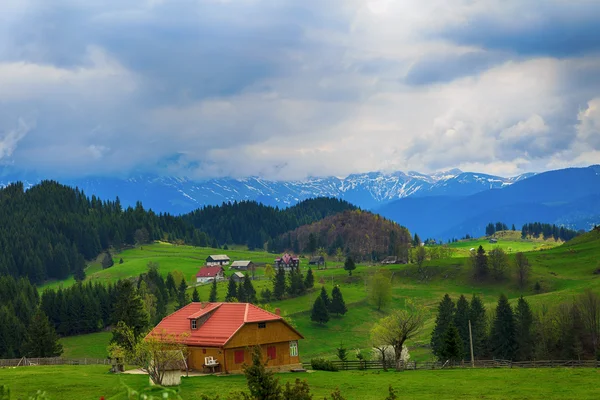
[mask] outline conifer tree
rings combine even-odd
[[[217,302],[218,297],[217,288],[217,283],[216,279],[213,279],[209,296],[209,302]]]
[[[225,299],[226,302],[231,302],[238,299],[237,291],[237,287],[236,283],[234,279],[230,278],[228,282],[228,286],[227,293]]]
[[[469,344],[469,330],[468,326],[470,309],[469,311],[469,303],[465,296],[461,295],[456,305],[456,311],[454,319],[454,324],[457,329],[464,347],[463,350],[463,355],[467,357],[470,353]]]
[[[312,308],[311,313],[311,321],[316,322],[320,324],[324,324],[328,322],[330,317],[329,318],[329,313],[327,307],[324,302],[322,297],[318,296],[315,301]]]
[[[471,326],[473,345],[473,350],[475,358],[484,356],[488,339],[487,332],[487,323],[485,307],[480,297],[474,294],[471,300],[469,313],[469,317],[471,321]]]
[[[279,267],[273,279],[273,295],[276,300],[280,300],[283,298],[286,291],[286,279],[285,270],[281,267]]]
[[[169,298],[174,298],[177,293],[177,286],[175,282],[174,278],[171,272],[169,271],[165,282],[166,288],[169,294]]]
[[[464,345],[457,328],[451,320],[448,326],[444,335],[443,340],[443,346],[442,351],[440,357],[443,361],[448,360],[455,362],[462,360],[464,357]]]
[[[329,310],[331,314],[343,315],[347,312],[347,308],[344,301],[339,285],[336,285],[332,290],[332,296],[331,303],[329,307]]]
[[[289,276],[289,284],[287,288],[288,292],[291,296],[298,296],[304,294],[306,290],[303,277],[299,270],[295,268],[290,271]]]
[[[126,325],[132,329],[136,339],[145,331],[149,324],[149,316],[145,309],[143,301],[136,289],[130,281],[126,280],[117,283],[116,288],[117,297],[114,305],[112,318],[114,325],[121,321]]]
[[[352,257],[350,257],[350,256],[346,258],[346,260],[344,264],[344,269],[349,272],[349,276],[352,276],[352,271],[357,268],[356,267],[355,263]]]
[[[494,357],[506,360],[514,360],[517,346],[515,338],[515,323],[512,309],[506,296],[502,294],[498,301],[496,309],[496,315],[491,329],[490,338],[490,345],[492,353]]]
[[[186,284],[185,279],[182,279],[178,288],[177,293],[177,308],[175,309],[180,309],[189,304],[189,298],[186,292],[187,286],[187,282]]]
[[[240,282],[238,287],[237,288],[237,300],[242,303],[244,303],[248,302],[248,297],[244,286],[242,282],[244,281]]]
[[[474,257],[473,261],[474,273],[476,279],[482,279],[486,277],[488,273],[488,261],[486,253],[482,246],[480,245],[476,253],[473,257]]]
[[[101,260],[102,269],[106,269],[112,267],[114,264],[114,262],[110,253],[108,251],[104,253]]]
[[[56,357],[61,355],[63,351],[63,347],[60,343],[54,328],[50,323],[45,313],[39,308],[30,323],[27,333],[27,337],[25,345],[25,354],[30,357]]]
[[[530,360],[532,358],[534,350],[534,341],[532,329],[533,325],[533,315],[528,303],[521,295],[515,310],[515,335],[517,348],[516,355],[516,359],[520,361]]]
[[[248,274],[244,274],[243,286],[246,296],[246,301],[256,305],[257,302],[257,296],[256,291],[250,278]]]
[[[252,364],[248,366],[243,366],[243,371],[246,378],[248,387],[250,392],[250,396],[245,395],[244,398],[253,399],[277,400],[282,398],[282,389],[278,379],[273,372],[266,369],[265,364],[262,359],[262,354],[260,346],[256,346],[253,350],[252,355]]]
[[[434,329],[432,333],[431,342],[431,346],[433,354],[438,357],[442,357],[444,349],[444,339],[446,331],[451,323],[453,322],[455,314],[455,305],[447,293],[438,306],[438,313],[437,315]]]
[[[304,285],[306,289],[310,289],[314,287],[314,275],[311,267],[309,267],[304,281]]]
[[[328,310],[331,304],[331,301],[326,290],[324,286],[323,285],[320,294],[321,299],[322,299],[325,306]]]
[[[192,302],[200,302],[200,299],[199,294],[197,288],[198,287],[194,287],[193,293],[192,296]]]

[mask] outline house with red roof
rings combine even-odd
[[[290,270],[293,268],[299,268],[300,263],[300,259],[297,257],[291,255],[287,253],[279,257],[274,260],[275,268],[282,268],[286,270]]]
[[[298,341],[304,337],[278,314],[269,312],[249,303],[217,303],[197,302],[191,303],[163,319],[149,334],[158,336],[165,333],[176,336],[184,344],[188,346],[188,365],[190,369],[202,371],[208,368],[216,372],[241,373],[243,364],[250,364],[253,347],[260,346],[268,368],[277,371],[288,371],[301,368],[298,346]]]
[[[221,281],[219,280],[224,280],[224,271],[223,267],[219,266],[203,266],[196,275],[197,282],[202,284],[211,282],[214,280]]]

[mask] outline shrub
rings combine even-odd
[[[331,361],[320,358],[316,358],[318,359],[311,359],[311,367],[313,370],[332,371],[338,371],[338,369]]]

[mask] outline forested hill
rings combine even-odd
[[[338,254],[350,255],[357,260],[380,260],[387,256],[398,256],[402,259],[406,259],[411,240],[411,236],[408,230],[394,222],[381,217],[376,214],[360,210],[347,210],[341,213],[331,216],[311,224],[302,226],[277,238],[271,246],[278,250],[292,250],[297,253],[304,251],[314,253],[321,248],[331,255]]]
[[[183,216],[186,220],[190,222],[197,228],[214,238],[220,245],[227,244],[247,244],[250,249],[263,248],[264,244],[284,233],[303,225],[309,224],[335,214],[348,210],[357,209],[353,205],[345,201],[326,197],[305,200],[289,208],[283,209],[263,205],[254,201],[248,201],[225,203],[219,206],[208,206]]]
[[[181,240],[187,243],[206,246],[209,241],[207,235],[197,230],[182,218],[163,214],[157,215],[144,209],[139,202],[135,208],[122,209],[118,198],[114,201],[102,201],[93,196],[89,198],[81,191],[65,186],[53,181],[44,181],[25,191],[21,182],[0,189],[0,276],[28,277],[33,283],[39,283],[49,278],[63,279],[73,272],[80,280],[84,275],[85,260],[93,259],[110,246],[117,248],[167,237],[170,241]]]

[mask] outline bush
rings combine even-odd
[[[311,367],[313,370],[332,371],[338,371],[338,369],[331,361],[320,358],[316,359],[311,359]]]

